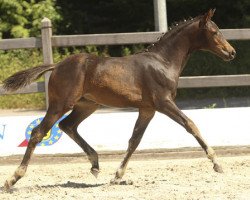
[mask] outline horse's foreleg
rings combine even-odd
[[[4,186],[5,190],[9,190],[11,186],[13,186],[17,181],[23,177],[27,169],[29,162],[37,144],[42,141],[43,138],[51,128],[56,121],[62,116],[62,113],[56,112],[47,112],[47,113],[41,124],[36,127],[32,130],[31,137],[28,144],[25,154],[22,161],[20,165],[16,170],[12,176],[8,179],[6,181]]]
[[[84,150],[85,153],[87,154],[88,158],[92,165],[91,172],[96,178],[98,176],[99,170],[98,155],[94,149],[81,137],[77,131],[77,128],[80,123],[89,116],[97,109],[99,105],[92,102],[86,101],[82,101],[75,105],[72,112],[63,120],[59,123],[59,127]]]
[[[116,172],[114,180],[113,178],[110,183],[113,184],[122,184],[121,180],[124,174],[129,160],[133,153],[136,149],[139,144],[144,133],[149,123],[153,117],[155,112],[154,110],[139,109],[139,116],[136,122],[133,132],[131,139],[130,137],[128,148],[124,159],[121,163],[120,166]]]
[[[177,107],[173,101],[169,100],[166,101],[162,102],[161,101],[160,107],[159,105],[158,111],[163,113],[165,114],[178,123],[184,127],[187,131],[188,132],[192,134],[201,146],[206,153],[208,158],[213,162],[214,166],[214,170],[217,172],[222,173],[223,171],[221,167],[218,163],[217,161],[217,157],[215,151],[210,147],[208,145],[202,137],[199,130],[191,119],[190,119]]]

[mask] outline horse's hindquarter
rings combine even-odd
[[[82,92],[84,83],[85,71],[84,67],[86,59],[87,59],[88,55],[83,53],[84,54],[79,54],[71,56],[61,62],[57,64],[57,66],[52,72],[50,76],[49,85],[49,98],[52,102],[55,99],[68,99],[65,101],[71,101],[68,103],[73,104],[82,96]]]

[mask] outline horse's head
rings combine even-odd
[[[236,55],[236,51],[235,50],[226,40],[220,31],[217,25],[212,21],[211,20],[212,16],[214,15],[215,9],[210,9],[207,13],[200,17],[199,26],[202,35],[201,39],[203,44],[202,45],[201,49],[208,50],[222,58],[223,60],[228,61],[234,59]]]

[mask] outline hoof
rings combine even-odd
[[[6,192],[10,191],[10,189],[12,185],[6,180],[4,185],[4,189]]]
[[[95,177],[96,179],[98,177],[99,171],[97,168],[91,168],[91,172]]]
[[[133,185],[133,181],[129,180],[123,180],[115,178],[116,179],[112,179],[110,182],[111,185]]]
[[[217,164],[214,164],[214,168],[213,166],[214,171],[215,171],[219,173],[223,173],[223,171],[221,166]]]

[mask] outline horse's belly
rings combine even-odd
[[[84,98],[88,99],[102,105],[118,107],[139,107],[142,103],[142,98],[141,94],[135,91],[129,91],[122,89],[119,92],[111,90],[108,88],[95,88],[94,90],[87,92],[84,94]]]

